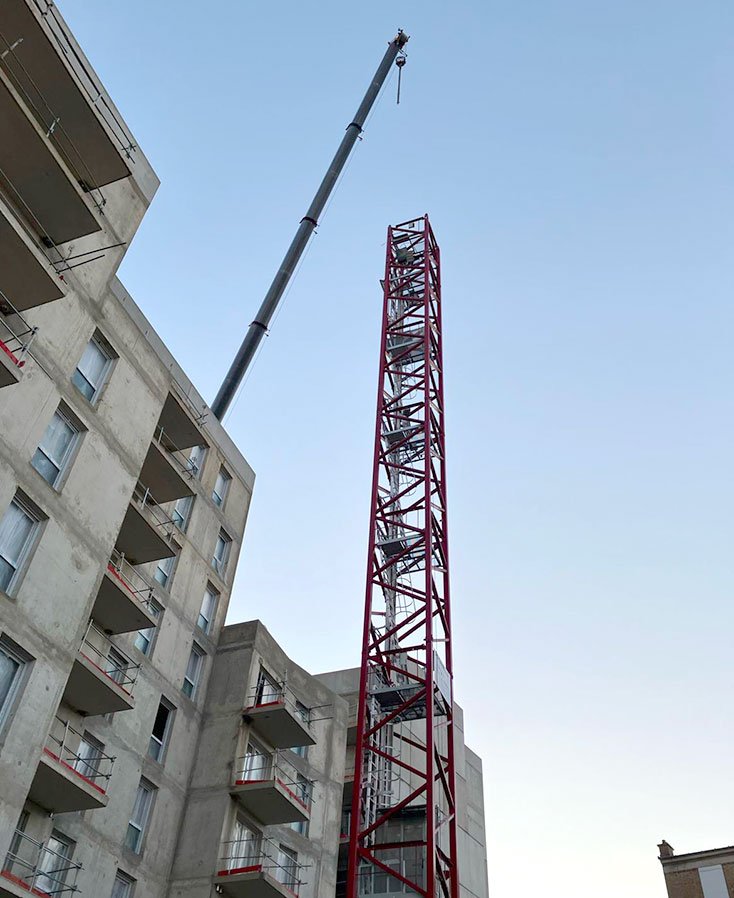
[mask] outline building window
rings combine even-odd
[[[138,631],[134,640],[134,644],[143,654],[147,656],[151,653],[154,639],[160,622],[160,617],[163,610],[162,606],[154,600],[150,599],[148,609],[150,613],[157,621],[157,626]]]
[[[60,407],[54,414],[32,459],[32,465],[51,486],[56,487],[70,462],[79,437],[81,428]]]
[[[224,468],[220,468],[212,494],[212,499],[217,507],[223,507],[231,480],[230,475],[226,472]]]
[[[174,524],[182,533],[186,531],[189,521],[194,498],[193,494],[178,499],[174,505],[171,516]]]
[[[300,835],[307,839],[308,835],[308,823],[307,819],[302,821],[296,821],[289,824],[289,828]]]
[[[195,643],[192,647],[183,683],[182,690],[184,694],[190,698],[193,698],[200,680],[205,652]]]
[[[722,866],[720,865],[713,865],[698,868],[699,878],[704,898],[729,898],[729,893]]]
[[[210,633],[213,622],[216,612],[219,598],[219,594],[211,585],[207,585],[197,622],[197,626],[206,634]]]
[[[270,779],[273,775],[273,755],[253,739],[249,738],[245,755],[241,762],[241,769],[237,771],[238,779],[244,782]]]
[[[29,508],[17,495],[0,521],[0,589],[9,592],[17,581],[19,571],[31,548],[40,523],[40,517]]]
[[[311,710],[305,705],[296,699],[295,704],[295,709],[296,713],[300,718],[304,724],[309,725],[311,721]]]
[[[262,705],[281,700],[282,695],[282,689],[280,684],[263,668],[261,668],[258,677],[255,699],[255,705]]]
[[[104,744],[86,732],[85,732],[79,744],[74,763],[74,769],[83,776],[89,779],[94,779],[99,773],[100,762],[104,755]]]
[[[16,649],[9,639],[3,636],[0,640],[0,727],[6,722],[11,712],[20,688],[23,671],[29,660],[28,656]]]
[[[288,888],[294,891],[298,884],[298,856],[296,852],[280,843],[277,850],[276,867],[274,873],[275,879],[280,882]]]
[[[148,755],[155,760],[162,763],[170,738],[173,722],[175,712],[175,708],[168,702],[165,699],[161,698],[155,718],[149,743]]]
[[[176,555],[164,558],[158,561],[154,574],[154,579],[165,588],[169,589],[176,561]]]
[[[246,823],[237,818],[232,831],[232,839],[229,843],[226,862],[228,871],[255,865],[260,862],[260,834],[251,829]]]
[[[307,746],[299,746],[291,747],[290,751],[299,757],[305,759],[307,755]]]
[[[74,842],[55,830],[49,838],[41,852],[38,861],[37,873],[33,883],[35,891],[52,895],[56,895],[66,891],[66,879],[70,866],[69,862],[73,852]]]
[[[224,576],[226,569],[230,551],[231,543],[231,538],[222,530],[220,530],[217,540],[212,560],[212,567],[220,576]]]
[[[106,673],[112,680],[121,685],[126,682],[128,675],[128,669],[130,666],[130,661],[122,652],[113,646],[110,646],[107,653],[107,658]]]
[[[203,469],[206,453],[206,446],[194,446],[189,453],[188,466],[195,478],[200,479]]]
[[[125,846],[137,854],[141,854],[145,831],[149,818],[155,791],[155,787],[147,781],[141,779],[137,789],[133,810],[129,822],[125,842]]]
[[[135,880],[118,870],[116,874],[110,898],[132,898],[135,882]]]
[[[91,402],[97,399],[106,381],[114,356],[111,350],[99,335],[95,334],[89,342],[72,377],[72,381],[79,391]]]

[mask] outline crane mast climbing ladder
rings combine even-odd
[[[349,849],[348,898],[381,892],[408,892],[431,898],[458,898],[452,683],[452,666],[446,497],[440,263],[440,252],[426,215],[388,229],[385,276],[368,563],[352,808]]]

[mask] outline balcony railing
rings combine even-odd
[[[310,811],[312,801],[313,783],[305,777],[287,760],[284,752],[276,751],[273,756],[253,755],[246,755],[236,760],[235,769],[235,785],[244,785],[250,783],[262,783],[274,781],[284,788],[291,798],[303,807],[304,811]]]
[[[3,351],[18,368],[22,368],[25,364],[25,360],[38,329],[28,324],[12,304],[5,294],[0,290],[0,351]],[[11,323],[3,316],[2,310],[5,314],[14,316],[18,320]]]
[[[118,579],[128,592],[151,613],[155,614],[155,604],[153,600],[153,586],[126,560],[125,555],[117,550],[113,550],[108,566],[109,571]]]
[[[219,867],[218,876],[233,876],[239,873],[247,873],[260,872],[269,876],[297,896],[302,883],[303,865],[284,853],[276,841],[262,837],[257,839],[235,840],[223,843]]]
[[[145,485],[138,481],[133,492],[133,498],[136,503],[146,510],[151,516],[155,525],[160,528],[165,529],[167,537],[172,534],[173,522],[169,515],[165,513],[160,504]]]
[[[81,866],[63,855],[49,848],[46,843],[37,841],[18,830],[14,835],[0,875],[6,879],[34,895],[47,896],[68,895],[79,891],[76,886],[77,876]]]
[[[158,426],[154,434],[152,442],[161,447],[174,466],[179,470],[181,474],[189,478],[194,478],[198,471],[194,463],[188,456],[185,451],[177,446],[171,437],[162,426]]]
[[[136,663],[108,638],[94,623],[90,621],[79,652],[100,671],[131,696],[141,666]]]
[[[62,764],[100,792],[105,794],[111,777],[115,759],[92,745],[87,753],[80,751],[85,736],[71,727],[68,722],[56,716],[43,751]]]
[[[300,720],[303,725],[309,727],[312,721],[311,709],[307,707],[296,698],[294,694],[286,684],[259,684],[249,693],[247,701],[247,708],[261,708],[273,705],[283,705]]]

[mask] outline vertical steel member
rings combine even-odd
[[[391,41],[355,115],[349,125],[337,151],[307,211],[303,218],[255,318],[251,323],[244,339],[211,406],[212,412],[220,421],[227,410],[255,355],[293,273],[318,223],[319,218],[334,187],[364,126],[367,117],[383,85],[393,63],[410,38],[400,29],[395,38]]]
[[[458,898],[451,632],[447,524],[440,265],[440,252],[426,215],[388,229],[367,575],[350,837],[347,896],[410,890],[426,898]]]

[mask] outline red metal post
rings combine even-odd
[[[367,576],[347,888],[347,898],[394,891],[413,892],[426,898],[458,898],[451,634],[447,528],[440,255],[427,215],[388,229]]]

